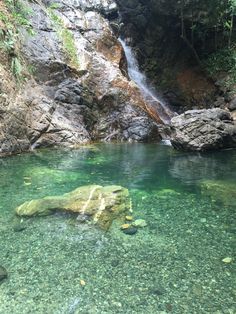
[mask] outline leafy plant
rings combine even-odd
[[[21,56],[19,51],[18,44],[20,37],[20,29],[23,28],[28,31],[29,34],[33,35],[33,31],[32,26],[29,19],[29,15],[32,14],[32,10],[20,1],[14,0],[4,0],[5,10],[2,12],[0,12],[0,20],[4,26],[0,31],[0,49],[7,54],[9,61],[9,65],[13,74],[17,80],[19,82],[25,79],[23,72],[23,66],[24,62]]]
[[[221,73],[227,73],[227,77],[225,83],[227,88],[228,87],[229,87],[235,84],[236,84],[236,51],[235,47],[230,47],[232,48],[227,48],[220,50],[215,53],[211,54],[204,63],[205,66],[208,72],[212,77],[216,77]]]
[[[56,3],[51,3],[49,7],[49,8],[53,10],[56,9],[60,8],[60,5],[59,4],[55,2]]]
[[[19,82],[20,81],[23,79],[22,72],[23,69],[22,66],[20,59],[18,57],[14,56],[11,61],[11,69],[13,74]]]

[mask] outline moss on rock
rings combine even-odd
[[[28,201],[16,208],[17,215],[22,216],[32,216],[49,215],[56,211],[65,211],[89,216],[93,222],[104,230],[108,230],[114,219],[118,219],[124,221],[130,206],[129,191],[121,186],[107,186],[103,187],[98,185],[90,185],[88,186],[83,186],[61,196],[50,196],[40,199]]]
[[[210,197],[212,202],[221,204],[224,206],[236,206],[236,185],[232,183],[228,183],[218,180],[206,180],[201,183],[201,191],[203,195]]]

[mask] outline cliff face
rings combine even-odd
[[[46,146],[71,146],[96,140],[145,141],[159,139],[157,123],[145,111],[146,105],[136,85],[127,78],[123,51],[116,35],[119,25],[117,24],[118,10],[116,3],[111,0],[83,1],[85,0],[57,1],[42,0],[44,1],[22,1],[22,5],[27,9],[27,26],[31,32],[25,30],[25,25],[20,25],[20,36],[11,54],[2,48],[2,52],[5,57],[0,60],[1,91],[0,98],[0,154],[24,151],[32,148]],[[20,61],[24,71],[12,74],[12,62]],[[2,41],[7,39],[3,36],[8,30],[3,20],[0,26],[3,32]],[[5,10],[10,15],[8,8],[2,5],[1,11]],[[19,76],[24,74],[24,79],[19,81]]]
[[[32,148],[50,146],[74,146],[92,141],[148,141],[160,139],[160,133],[166,131],[159,125],[164,121],[160,111],[153,109],[153,102],[144,98],[136,84],[130,80],[127,74],[127,63],[118,36],[125,37],[134,49],[140,65],[147,75],[152,84],[179,113],[187,109],[219,107],[223,108],[230,102],[228,107],[235,119],[235,92],[229,100],[225,86],[216,85],[200,68],[192,51],[181,37],[180,2],[160,0],[56,0],[23,0],[19,1],[9,0],[0,2],[0,154],[25,151]],[[209,39],[209,51],[212,44]]]

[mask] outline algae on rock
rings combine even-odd
[[[201,191],[203,195],[210,197],[212,202],[221,204],[224,206],[235,206],[236,208],[236,185],[232,183],[228,183],[218,180],[206,180],[201,183]]]
[[[108,230],[114,219],[118,219],[124,221],[130,207],[129,191],[121,186],[107,186],[103,187],[98,185],[90,185],[88,186],[83,186],[61,196],[50,196],[40,199],[28,201],[16,208],[17,215],[22,216],[33,216],[48,215],[56,211],[64,211],[88,216],[97,225],[104,230]]]

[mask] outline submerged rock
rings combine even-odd
[[[236,193],[235,184],[233,183],[226,183],[225,181],[215,180],[206,180],[201,183],[201,189],[202,195],[210,197],[212,202],[221,204],[224,206],[236,206]]]
[[[236,126],[231,118],[230,113],[222,109],[216,108],[217,109],[199,110],[194,110],[186,111],[185,113],[171,119],[172,127],[172,137],[171,142],[174,148],[183,150],[194,151],[203,151],[219,149],[225,148],[236,147]]]
[[[128,190],[120,186],[107,186],[103,187],[98,185],[92,185],[88,186],[83,186],[61,196],[50,196],[40,199],[32,200],[24,203],[15,209],[18,216],[32,216],[49,215],[56,211],[63,211],[77,213],[83,216],[89,216],[93,222],[103,229],[108,230],[114,219],[120,219],[121,221],[125,221],[125,217],[129,211],[130,203],[129,194]]]
[[[13,231],[16,232],[21,232],[25,230],[26,229],[26,225],[19,223],[20,224],[16,224],[13,228]]]
[[[131,227],[131,224],[126,223],[126,224],[121,225],[120,229],[123,230],[125,230]]]
[[[128,235],[133,235],[137,233],[138,229],[135,227],[131,226],[131,227],[124,229],[122,229],[123,233],[127,234]]]
[[[0,282],[9,276],[8,275],[8,274],[6,269],[2,266],[0,266]]]
[[[145,220],[143,219],[138,219],[136,220],[132,223],[132,225],[133,227],[142,228],[147,226],[147,224]]]
[[[227,257],[223,259],[222,258],[222,262],[223,262],[227,264],[231,263],[233,260],[231,257]]]

